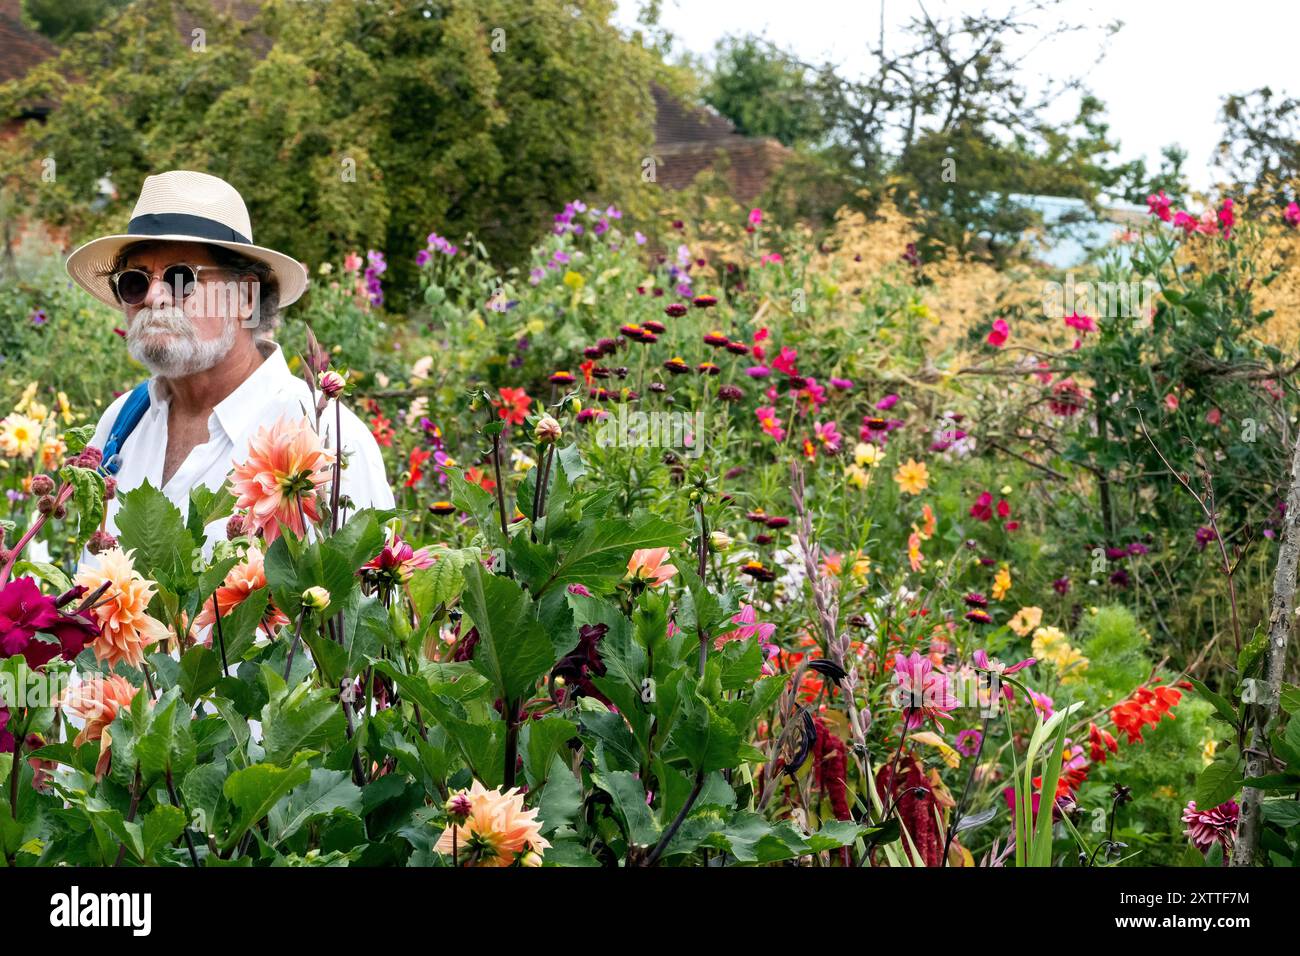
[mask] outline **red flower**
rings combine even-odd
[[[993,499],[991,493],[984,491],[980,495],[976,502],[971,506],[970,511],[971,516],[980,521],[989,521],[992,517],[992,505]]]
[[[422,466],[428,459],[432,457],[431,453],[423,450],[417,447],[411,450],[409,461],[409,467],[410,475],[405,483],[405,487],[412,487],[418,483],[423,476]]]
[[[1116,740],[1110,733],[1099,728],[1094,724],[1090,722],[1089,729],[1090,759],[1095,763],[1104,763],[1107,758],[1107,750],[1111,754],[1117,753],[1118,748]]]
[[[469,467],[464,473],[464,477],[466,481],[477,484],[486,491],[491,492],[495,491],[496,487],[496,481],[482,470],[476,467]]]
[[[515,425],[523,424],[526,420],[531,401],[525,390],[521,388],[502,387],[499,391],[501,402],[495,403],[498,409],[499,417]]]
[[[370,420],[371,431],[378,444],[385,447],[392,447],[395,431],[392,426],[391,420],[381,415],[375,415]]]

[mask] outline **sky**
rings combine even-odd
[[[1123,161],[1144,156],[1151,171],[1159,166],[1161,147],[1175,142],[1189,152],[1184,168],[1193,188],[1204,190],[1214,184],[1213,156],[1219,133],[1218,112],[1223,95],[1270,86],[1276,94],[1300,95],[1300,1],[1281,0],[1063,0],[1054,14],[1066,22],[1098,25],[1098,29],[1057,39],[1049,46],[1025,52],[1025,86],[1063,75],[1084,75],[1087,87],[1106,104],[1106,114]],[[910,18],[919,15],[919,0],[663,0],[661,23],[674,37],[674,47],[707,57],[718,40],[729,34],[756,33],[812,62],[832,61],[848,76],[871,73],[875,62],[866,50],[879,37],[882,1],[884,5],[886,47]],[[1013,0],[926,0],[926,8],[933,18],[981,11],[1004,12]],[[640,4],[635,0],[619,0],[618,22],[633,27]],[[1062,122],[1073,115],[1077,96],[1048,118]],[[1116,20],[1125,22],[1120,32],[1104,39],[1100,25]]]

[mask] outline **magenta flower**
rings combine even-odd
[[[998,318],[993,323],[992,329],[986,340],[989,345],[996,348],[1000,348],[1004,346],[1009,336],[1009,327],[1007,323],[1004,319]]]
[[[1086,333],[1095,332],[1097,327],[1095,321],[1088,315],[1080,315],[1077,312],[1063,318],[1066,325]]]
[[[958,732],[954,742],[954,747],[958,752],[967,757],[974,757],[980,750],[983,738],[982,733],[976,729],[968,729]]]
[[[1148,205],[1149,213],[1156,216],[1164,222],[1169,222],[1171,217],[1170,213],[1171,203],[1170,199],[1166,196],[1164,190],[1160,190],[1158,194],[1149,195],[1146,200]]]
[[[976,650],[972,655],[972,659],[975,666],[980,669],[992,673],[998,679],[996,683],[1001,683],[1000,679],[1003,674],[1012,674],[1026,667],[1033,666],[1036,662],[1036,658],[1027,658],[1009,666],[998,660],[989,658],[985,650],[981,648]],[[1002,695],[1009,701],[1014,701],[1014,693],[1010,685],[1004,684],[1001,688]],[[1050,699],[1048,703],[1050,708]]]
[[[840,451],[842,436],[838,433],[836,423],[833,421],[823,424],[819,422],[814,425],[815,436],[828,454],[836,454]]]
[[[777,357],[773,360],[772,365],[777,371],[789,376],[794,376],[798,374],[796,364],[798,355],[797,350],[788,346],[782,346],[780,352]]]
[[[875,404],[876,410],[886,411],[895,406],[900,399],[899,395],[891,393],[885,396]]]
[[[763,406],[755,409],[755,413],[764,432],[778,442],[783,441],[785,434],[781,420],[778,416],[776,408],[771,406]]]
[[[829,380],[830,385],[837,390],[846,391],[853,389],[853,381],[846,379],[832,376]]]
[[[910,731],[922,726],[926,718],[933,719],[938,726],[942,720],[951,719],[950,710],[960,706],[960,701],[952,694],[948,676],[942,672],[935,670],[930,659],[914,651],[909,658],[900,653],[895,655],[896,700],[904,713],[904,731]]]
[[[970,509],[971,516],[982,522],[986,522],[991,520],[993,512],[992,510],[993,498],[990,492],[984,490]]]
[[[1229,847],[1229,840],[1235,840],[1239,818],[1239,806],[1235,801],[1230,800],[1212,809],[1205,811],[1199,811],[1194,800],[1189,802],[1182,816],[1182,821],[1189,824],[1184,833],[1198,850],[1205,854],[1218,841],[1226,851]]]
[[[759,208],[752,208],[748,217],[748,221],[751,226],[757,226],[761,224],[763,219],[763,211]]]
[[[1293,227],[1300,227],[1300,204],[1292,200],[1288,205],[1283,214],[1284,221]]]

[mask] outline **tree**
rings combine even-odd
[[[131,0],[23,0],[22,8],[27,18],[37,30],[59,45],[65,42],[72,36],[91,29],[101,22],[111,13],[126,5]]]
[[[725,38],[715,46],[716,62],[703,95],[704,100],[733,122],[739,133],[752,136],[772,137],[787,146],[819,144],[827,130],[808,69],[791,56],[751,36]]]
[[[1228,95],[1224,100],[1220,112],[1223,135],[1218,146],[1217,163],[1237,186],[1272,188],[1300,177],[1300,99],[1276,95],[1270,88],[1264,87],[1248,93]]]
[[[71,224],[77,234],[119,228],[145,175],[168,168],[195,168],[221,176],[239,188],[250,208],[258,240],[313,264],[358,247],[388,250],[390,289],[414,288],[414,256],[432,229],[458,240],[472,231],[495,258],[515,262],[566,200],[586,195],[644,205],[652,201],[640,182],[640,158],[650,152],[650,54],[625,40],[611,23],[610,0],[474,0],[322,3],[270,2],[247,26],[218,15],[202,0],[139,0],[0,95],[0,106],[42,95],[57,103],[46,125],[29,124],[0,156],[0,172],[25,205],[50,221]],[[97,179],[109,172],[122,199],[100,212],[91,207]],[[188,9],[206,33],[198,40],[180,36],[175,15]],[[51,158],[58,172],[52,181],[40,174]],[[257,53],[257,34],[271,41],[264,57]]]

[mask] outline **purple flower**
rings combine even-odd
[[[1195,533],[1195,540],[1198,551],[1203,551],[1208,543],[1217,538],[1216,532],[1211,528],[1202,526],[1197,529]]]
[[[956,736],[954,746],[957,751],[967,757],[972,757],[979,753],[983,738],[981,731],[974,729],[967,729],[959,732]]]
[[[34,326],[41,327],[48,321],[48,316],[43,308],[38,308],[31,313],[30,320]]]
[[[831,377],[829,380],[829,384],[834,388],[844,391],[849,390],[853,388],[853,382],[847,379],[836,377]]]
[[[432,260],[432,256],[430,252],[426,250],[422,250],[417,253],[415,261],[420,267],[427,265]]]
[[[1067,575],[1053,581],[1053,589],[1060,595],[1064,596],[1070,590],[1070,580]]]
[[[755,379],[768,377],[772,372],[766,365],[756,365],[746,369],[746,374],[750,377]]]
[[[541,267],[535,267],[530,270],[530,277],[529,282],[533,285],[539,285],[545,276],[545,270]]]
[[[876,408],[883,411],[891,409],[901,398],[896,394],[889,394],[876,403]]]
[[[1145,545],[1139,542],[1133,542],[1128,546],[1127,553],[1132,556],[1139,556],[1149,553],[1149,548]]]
[[[642,234],[639,230],[634,232],[634,238],[637,245],[644,245],[647,240],[644,234]]]

